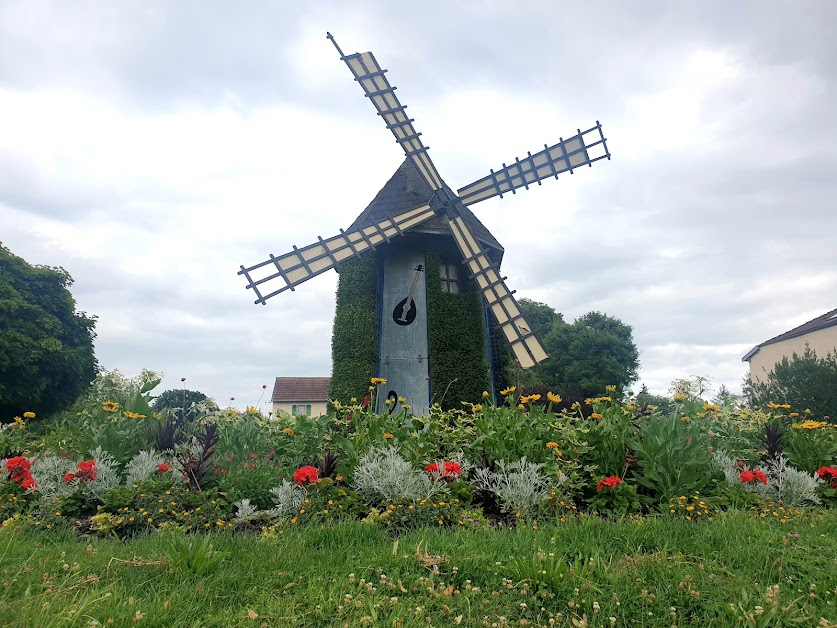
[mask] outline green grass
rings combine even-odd
[[[551,616],[559,626],[609,626],[614,616],[617,626],[731,626],[751,612],[754,626],[817,626],[822,617],[837,623],[837,512],[831,511],[784,524],[741,512],[727,512],[707,523],[657,518],[610,522],[586,516],[555,527],[482,531],[424,529],[393,539],[371,526],[352,522],[331,527],[290,529],[274,538],[228,533],[188,537],[159,532],[127,541],[77,537],[73,530],[34,531],[10,527],[0,530],[0,624],[7,626],[87,626],[91,625],[190,626],[415,626],[548,625]]]

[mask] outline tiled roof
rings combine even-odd
[[[795,328],[781,334],[761,343],[749,351],[742,359],[742,361],[748,361],[752,356],[756,354],[761,347],[780,342],[833,326],[837,326],[837,309],[834,309]]]
[[[424,180],[411,160],[407,158],[367,207],[354,221],[347,231],[365,227],[391,215],[412,209],[426,202],[432,196],[432,191]],[[461,206],[460,213],[477,238],[489,247],[495,249],[495,254],[500,259],[504,249],[488,230],[467,207]],[[448,189],[449,194],[455,196],[454,192]]]
[[[331,378],[327,377],[276,377],[272,397],[272,402],[300,401],[328,401],[328,390]]]

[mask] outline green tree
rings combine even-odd
[[[170,389],[163,392],[153,400],[151,406],[154,411],[159,412],[166,410],[182,409],[190,416],[189,410],[195,405],[208,400],[209,407],[213,409],[217,409],[217,405],[202,392],[190,390],[185,389]]]
[[[519,303],[523,314],[541,340],[549,357],[541,364],[521,375],[515,380],[531,387],[543,387],[563,392],[577,391],[586,396],[593,396],[604,392],[607,385],[614,385],[621,390],[637,379],[639,362],[638,351],[632,337],[632,327],[614,317],[598,312],[588,312],[569,325],[564,321],[562,315],[546,304],[521,299]]]
[[[825,357],[819,358],[814,350],[807,344],[801,356],[795,352],[790,359],[786,355],[768,374],[764,381],[745,379],[744,394],[751,406],[764,406],[771,402],[790,404],[795,411],[810,409],[813,417],[818,419],[828,415],[832,421],[837,420],[837,353],[828,352]]]
[[[31,265],[0,244],[0,419],[7,420],[26,411],[33,411],[40,415],[47,415],[67,408],[85,391],[96,376],[97,364],[93,347],[95,319],[75,310],[75,302],[69,290],[74,280],[63,268]]]

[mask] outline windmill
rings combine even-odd
[[[453,239],[460,263],[439,265],[442,283],[447,292],[459,292],[466,284],[459,271],[463,265],[470,286],[480,292],[486,310],[495,320],[491,325],[485,316],[486,339],[490,344],[491,329],[499,330],[521,368],[530,368],[548,357],[526,321],[499,271],[503,248],[469,209],[471,205],[529,186],[610,157],[600,123],[584,131],[578,129],[574,135],[515,161],[454,192],[442,180],[412,122],[372,52],[345,55],[329,32],[327,36],[406,155],[405,161],[368,207],[349,228],[332,237],[314,243],[248,267],[241,266],[238,274],[245,277],[259,304],[297,285],[350,260],[374,252],[379,255],[378,318],[378,358],[374,372],[388,380],[389,397],[406,397],[416,415],[424,412],[429,405],[432,356],[428,342],[427,287],[424,241],[429,237]],[[383,412],[383,394],[378,409]]]

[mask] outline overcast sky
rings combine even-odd
[[[330,271],[257,307],[236,270],[347,228],[399,166],[404,156],[324,34],[330,30],[345,53],[372,51],[391,79],[446,182],[456,190],[515,159],[601,121],[614,158],[529,190],[471,207],[506,249],[503,270],[517,295],[548,303],[570,320],[595,309],[630,323],[641,355],[640,379],[654,392],[666,392],[672,379],[700,375],[738,391],[747,366],[740,359],[752,346],[837,307],[837,38],[837,1],[555,2],[551,0],[402,2],[216,2],[4,0],[0,5],[0,242],[31,263],[62,266],[72,274],[78,309],[98,317],[96,352],[102,367],[133,375],[146,367],[166,374],[159,391],[181,384],[239,407],[256,402],[276,376],[328,376],[336,274]]]

